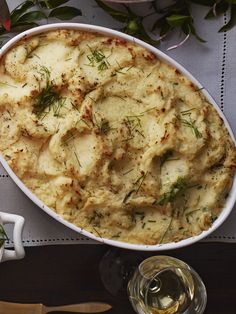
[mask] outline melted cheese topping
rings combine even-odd
[[[141,47],[116,38],[110,38],[96,34],[70,30],[57,30],[23,40],[5,54],[0,63],[0,150],[14,171],[32,192],[48,206],[69,221],[99,236],[134,243],[153,244],[177,241],[200,233],[208,228],[220,213],[231,186],[235,163],[235,148],[221,118],[196,87],[176,69],[157,59],[153,54]]]

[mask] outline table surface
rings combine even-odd
[[[47,305],[56,305],[92,301],[103,301],[112,304],[113,308],[109,313],[130,314],[134,313],[127,298],[123,299],[110,295],[104,288],[99,275],[99,263],[102,257],[110,248],[104,245],[95,245],[78,244],[74,245],[43,246],[39,247],[26,247],[26,256],[23,260],[6,262],[0,265],[0,300],[28,303],[43,303]],[[214,96],[235,130],[236,113],[234,101],[235,79],[235,29],[228,33],[218,34],[216,30],[220,28],[223,19],[225,23],[226,17],[207,23],[202,19],[204,7],[200,7],[195,11],[197,28],[203,36],[208,41],[206,45],[202,45],[191,39],[182,49],[170,51],[169,54],[191,71]],[[186,248],[161,253],[179,258],[191,265],[201,276],[206,286],[208,295],[208,302],[205,314],[236,314],[236,290],[235,286],[236,278],[236,244],[218,243],[198,243]],[[83,9],[83,16],[78,21],[116,28],[116,23],[103,12],[94,6],[94,0],[78,1],[78,5]],[[32,219],[32,225],[25,237],[27,239],[36,238],[42,240],[41,230],[45,231],[48,223],[53,234],[59,228],[57,224],[50,223],[49,218],[45,215],[45,220]],[[2,194],[1,202],[5,201],[5,208],[15,210],[17,206],[23,209],[23,197],[18,195],[16,189],[14,194],[10,193],[6,194],[7,186],[5,174],[3,174],[1,190]],[[125,253],[140,256],[144,258],[157,253],[147,253],[127,252]],[[228,235],[235,240],[234,234],[227,232],[227,228],[219,234],[226,239]],[[165,51],[166,47],[174,44],[176,39],[168,41],[159,48]],[[12,1],[7,2],[12,6],[21,1]],[[63,228],[61,234],[68,235]],[[232,217],[229,222],[236,221]],[[70,1],[75,5],[76,1]],[[50,238],[46,233],[45,237]]]
[[[33,303],[43,303],[47,305],[56,305],[83,302],[86,301],[102,301],[112,304],[113,308],[108,313],[130,314],[134,313],[127,299],[112,296],[104,289],[99,273],[99,263],[101,259],[110,247],[103,245],[79,245],[63,245],[53,246],[31,247],[26,247],[26,257],[20,261],[13,261],[2,263],[0,269],[0,300],[5,300],[14,302]],[[199,274],[202,278],[206,286],[208,295],[208,302],[205,314],[236,314],[236,287],[235,289],[236,275],[235,269],[236,261],[236,244],[220,243],[199,243],[185,248],[164,252],[161,254],[170,255],[182,259],[192,266]],[[150,253],[142,253],[135,252],[136,255],[145,258],[151,255],[158,255],[154,252]],[[132,251],[118,250],[133,255]]]

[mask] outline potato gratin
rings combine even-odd
[[[200,90],[177,70],[161,61],[147,50],[133,43],[93,33],[63,29],[40,34],[21,41],[4,55],[0,62],[0,150],[12,169],[30,190],[49,207],[65,219],[97,236],[131,243],[154,244],[176,241],[196,235],[209,228],[221,211],[231,187],[235,164],[235,147],[220,117],[212,105],[207,102]]]

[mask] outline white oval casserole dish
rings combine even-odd
[[[152,245],[133,244],[109,239],[101,238],[69,222],[64,219],[51,209],[48,207],[27,188],[21,180],[17,177],[1,154],[0,155],[0,161],[13,180],[26,195],[45,212],[58,221],[73,230],[90,238],[106,244],[127,249],[149,251],[159,251],[180,248],[194,243],[204,238],[214,231],[223,223],[230,213],[236,200],[236,176],[234,176],[232,187],[222,212],[209,229],[196,236],[195,236],[176,242]],[[91,32],[96,32],[102,34],[127,40],[129,42],[135,43],[149,50],[161,60],[171,65],[177,69],[198,87],[202,87],[200,83],[182,66],[171,58],[156,48],[140,40],[126,34],[103,27],[85,24],[67,23],[57,23],[37,27],[26,31],[13,38],[0,49],[0,58],[21,39],[42,33],[57,29],[68,29],[81,30]],[[204,89],[202,92],[206,98],[215,108],[222,119],[234,143],[236,143],[233,133],[225,117],[210,94]]]

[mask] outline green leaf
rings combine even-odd
[[[215,9],[216,15],[219,15],[224,13],[228,10],[229,6],[229,4],[224,2],[221,2],[216,4]],[[213,8],[211,8],[205,17],[205,19],[215,18],[214,11],[213,13]]]
[[[236,0],[225,0],[227,3],[232,4],[236,4]]]
[[[27,10],[35,5],[34,2],[35,1],[26,1],[24,2],[20,5],[18,6],[12,11],[11,16],[11,21],[12,23],[16,23],[21,16],[25,13],[27,12]]]
[[[12,26],[15,26],[24,23],[34,23],[35,21],[47,18],[47,17],[43,12],[39,11],[33,11],[26,13],[20,17],[17,21],[18,22],[12,23]]]
[[[155,40],[150,37],[146,31],[142,23],[140,23],[139,32],[139,34],[136,34],[139,38],[143,40],[152,45],[157,45],[161,42],[159,40]]]
[[[72,19],[77,16],[81,16],[82,14],[81,10],[78,9],[73,7],[65,6],[63,7],[59,7],[54,9],[50,12],[49,17],[53,17],[57,18],[61,20],[68,20]]]
[[[155,29],[163,27],[164,24],[168,24],[169,25],[166,21],[166,17],[169,15],[165,15],[163,16],[155,21],[155,22],[152,27],[151,31],[154,31]]]
[[[130,14],[120,11],[116,10],[102,2],[103,1],[95,0],[98,6],[104,10],[107,13],[115,19],[120,22],[121,22],[125,23],[129,21],[130,18],[133,18],[133,14],[132,17]]]
[[[40,1],[39,3],[42,8],[53,9],[59,7],[59,6],[68,2],[70,1],[68,0],[49,0],[45,1]]]
[[[183,32],[187,35],[187,34],[191,34],[197,38],[200,42],[206,42],[205,40],[200,37],[197,33],[192,21],[191,23],[187,23],[183,25],[182,26],[181,28]]]
[[[182,15],[178,15],[172,14],[174,15],[171,15],[167,17],[166,18],[167,23],[171,26],[176,27],[176,26],[180,26],[189,21],[191,21],[191,16]]]
[[[198,35],[194,26],[193,23],[189,23],[187,26],[191,34],[195,36],[197,40],[203,43],[206,43],[206,40],[205,40]]]
[[[233,28],[236,24],[236,5],[233,4],[231,7],[231,16],[229,22],[220,29],[219,32],[222,32],[227,31]]]
[[[160,31],[160,35],[161,37],[165,35],[171,30],[171,26],[167,23],[164,23],[161,28]]]
[[[213,6],[216,1],[217,0],[190,0],[191,2],[202,5],[207,6]]]
[[[38,26],[39,25],[35,22],[21,22],[23,23],[18,22],[12,26],[11,30],[12,32],[23,31],[31,28],[34,27]]]
[[[140,24],[138,20],[137,19],[134,19],[130,20],[127,24],[126,28],[126,32],[131,35],[135,35],[139,32],[140,28]]]

